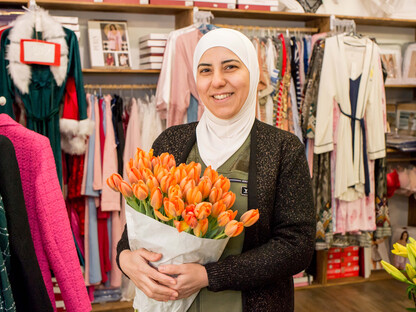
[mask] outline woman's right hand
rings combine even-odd
[[[161,254],[151,252],[143,248],[135,251],[128,250],[124,250],[120,253],[119,260],[120,266],[123,271],[146,296],[155,300],[160,301],[176,300],[178,296],[178,292],[168,287],[176,284],[176,280],[173,278],[160,272],[156,269],[150,266],[148,262],[154,262],[160,260],[162,256]]]

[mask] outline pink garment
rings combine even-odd
[[[115,136],[114,129],[112,121],[111,100],[111,95],[106,95],[104,99],[105,103],[105,112],[106,116],[105,120],[106,124],[106,130],[105,141],[104,145],[102,178],[103,178],[102,184],[101,203],[101,207],[102,211],[120,211],[120,193],[116,192],[109,188],[106,182],[107,178],[111,176],[111,174],[118,172],[117,147],[115,140]]]
[[[311,179],[313,175],[313,170],[314,152],[313,154],[314,148],[314,139],[308,139],[308,151],[307,149],[308,157],[307,159],[308,161],[309,168]]]
[[[398,172],[400,184],[401,189],[410,190],[410,181],[408,171],[408,169],[402,169],[404,170],[399,170]]]
[[[63,197],[58,180],[53,153],[48,138],[29,130],[16,122],[6,114],[0,114],[0,134],[9,138],[14,146],[21,175],[21,180],[33,243],[46,288],[55,311],[56,307],[51,277],[51,270],[53,271],[57,279],[67,311],[91,311],[91,306],[83,278],[77,254]]]
[[[86,147],[84,166],[84,172],[82,181],[81,186],[81,195],[85,195],[86,185],[86,174],[88,167],[88,153],[89,139],[89,135],[86,140]],[[87,116],[89,120],[91,118],[91,114],[92,104],[90,98],[91,100],[91,95],[89,94],[86,95],[87,107]]]
[[[107,38],[109,42],[109,49],[113,51],[117,51],[121,50],[121,44],[122,40],[121,33],[118,31],[116,31],[116,33],[111,32],[113,31],[108,31],[107,36]]]
[[[178,37],[176,41],[175,55],[172,74],[171,97],[171,101],[168,110],[167,127],[175,125],[183,124],[190,101],[190,96],[191,94],[199,101],[196,85],[193,74],[193,54],[196,46],[199,40],[202,36],[202,34],[197,28],[196,30],[186,33]],[[201,112],[202,104],[199,102],[198,109],[198,117]]]
[[[93,189],[96,190],[101,190],[102,188],[102,169],[101,154],[100,131],[100,114],[99,105],[97,97],[94,98],[95,121],[95,138],[94,161],[94,168],[93,185]],[[97,207],[100,206],[98,202]]]
[[[375,185],[374,164],[374,160],[369,160],[370,192],[369,196],[358,199],[350,202],[336,199],[335,196],[335,174],[337,134],[338,128],[337,128],[340,112],[338,106],[334,100],[333,111],[333,127],[334,149],[331,153],[331,194],[333,211],[335,215],[334,218],[335,222],[334,226],[335,230],[334,233],[340,233],[345,234],[346,232],[369,231],[376,231],[375,205]]]
[[[118,267],[116,260],[117,250],[117,244],[121,238],[122,234],[125,225],[121,224],[121,220],[120,215],[118,211],[113,211],[112,214],[111,246],[110,245],[111,251],[111,264],[110,281],[111,287],[120,287],[122,279],[122,273]]]
[[[88,240],[89,234],[89,210],[88,199],[89,198],[85,197],[85,221],[84,234],[85,232],[84,239],[84,249],[85,255],[84,262],[85,260],[84,276],[84,280],[86,285],[88,286],[90,285],[89,278],[90,263],[89,262],[89,238]]]
[[[133,158],[137,148],[141,146],[141,128],[142,124],[140,120],[138,103],[137,103],[136,99],[132,98],[131,108],[129,121],[126,132],[125,142],[125,146],[123,154],[123,163],[126,164],[129,162],[130,158]],[[123,228],[126,223],[125,212],[125,202],[123,199],[122,204],[120,216],[121,218],[121,224]],[[124,167],[123,170],[123,179],[128,180],[128,177]]]

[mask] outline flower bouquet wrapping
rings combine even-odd
[[[229,191],[230,187],[230,181],[209,167],[205,171],[201,178],[201,165],[194,162],[177,166],[173,155],[165,153],[157,157],[153,156],[153,149],[147,153],[138,148],[135,156],[126,165],[129,182],[124,181],[119,174],[113,174],[107,180],[107,184],[115,191],[121,192],[126,201],[126,214],[128,237],[131,250],[143,248],[164,255],[160,261],[150,263],[156,267],[163,264],[172,264],[195,263],[204,264],[217,261],[220,257],[230,238],[239,235],[243,230],[244,226],[250,226],[258,220],[259,216],[258,210],[249,210],[241,216],[240,221],[235,220],[237,212],[230,209],[233,205],[235,200],[235,194]],[[141,312],[149,311],[156,312],[185,312],[191,305],[198,293],[183,299],[165,302],[160,302],[147,297],[141,290],[136,287],[136,294],[133,307]]]

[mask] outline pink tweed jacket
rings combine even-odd
[[[83,278],[72,234],[63,196],[60,188],[51,147],[48,138],[30,130],[17,123],[6,114],[0,114],[0,134],[9,138],[14,146],[19,167],[30,229],[38,262],[42,273],[45,285],[55,311],[56,307],[51,278],[51,270],[55,274],[67,311],[85,312],[92,309]]]

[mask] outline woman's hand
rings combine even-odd
[[[176,280],[176,285],[170,287],[178,292],[179,296],[176,298],[179,299],[186,298],[200,290],[200,289],[208,286],[208,278],[207,273],[205,267],[199,264],[193,263],[187,263],[189,264],[173,265],[162,265],[158,267],[159,272],[170,275],[177,275]]]
[[[135,251],[125,250],[120,253],[119,260],[120,266],[123,271],[146,296],[155,300],[160,301],[176,300],[178,296],[178,292],[171,288],[175,287],[177,283],[175,279],[165,274],[161,273],[156,269],[150,266],[148,262],[154,262],[160,260],[162,256],[161,254],[154,253],[142,248]]]

